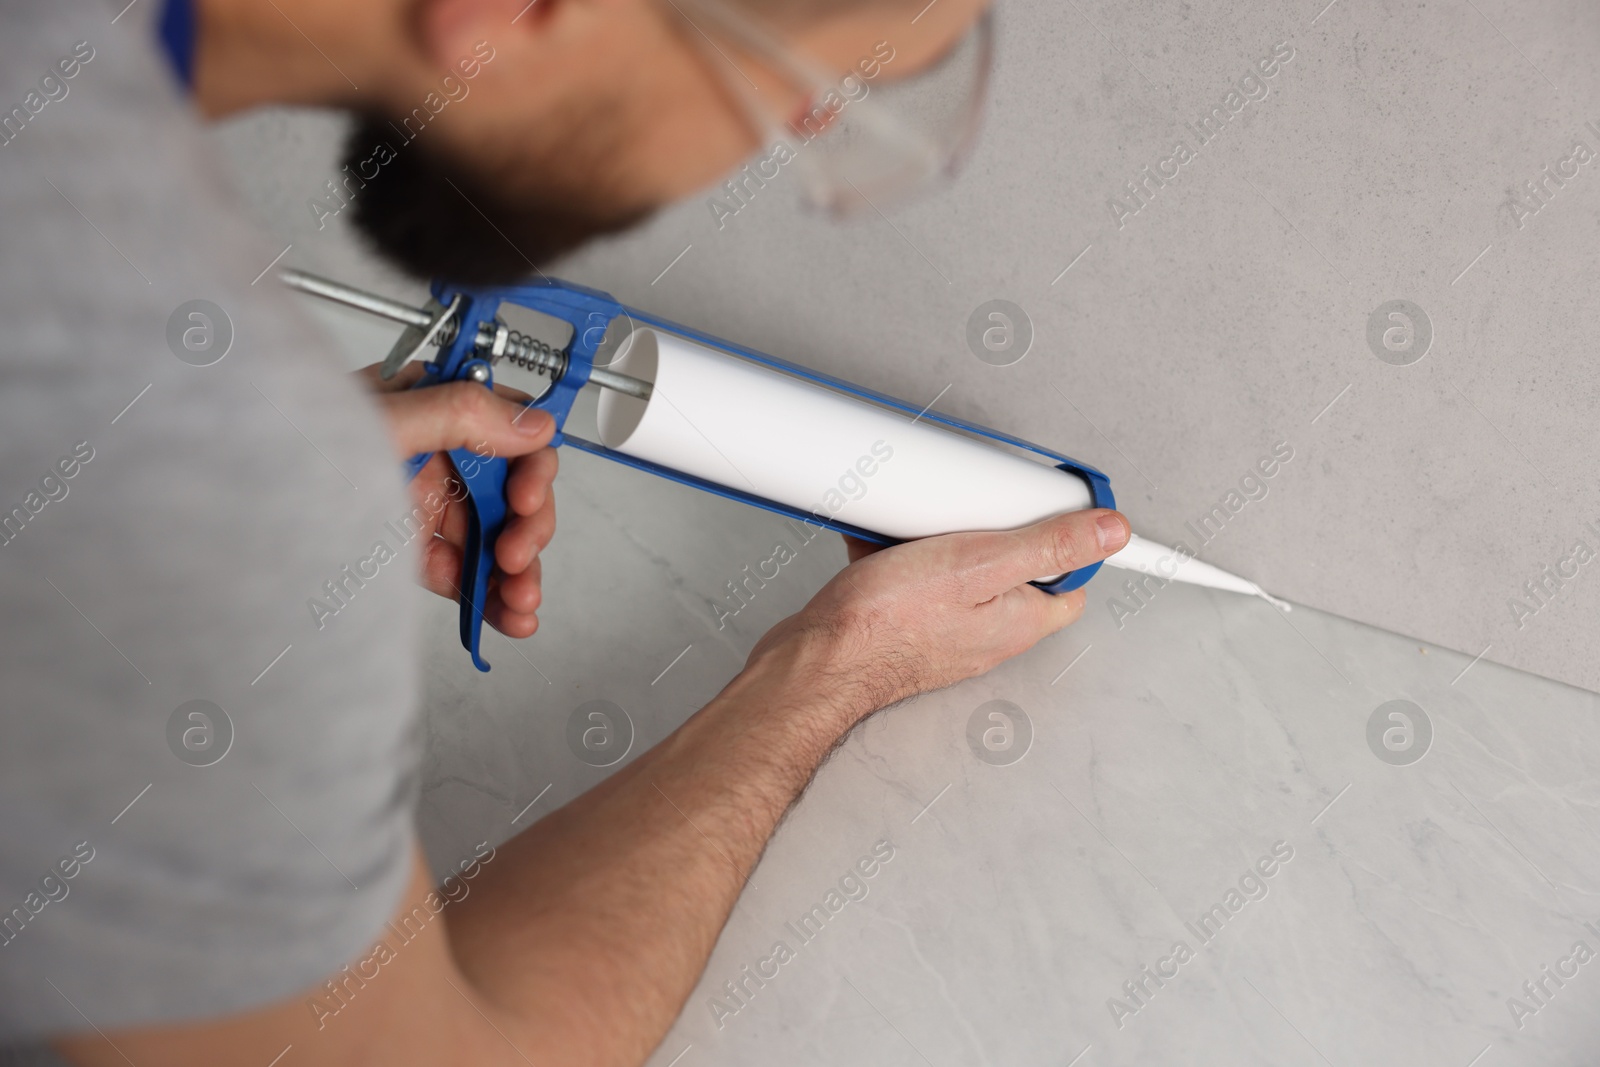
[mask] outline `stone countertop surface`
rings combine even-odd
[[[1600,383],[1591,358],[1596,179],[1573,146],[1600,151],[1595,7],[1552,3],[1126,4],[1014,0],[1003,8],[994,98],[972,165],[950,190],[853,228],[826,227],[794,207],[795,183],[781,175],[720,220],[703,198],[562,265],[558,273],[694,326],[1060,449],[1107,470],[1138,530],[1246,575],[1298,604],[1287,617],[1256,600],[1173,586],[1134,600],[1113,571],[1094,581],[1084,621],[986,677],[878,714],[844,743],[777,834],[654,1067],[726,1064],[1103,1065],[1148,1063],[1480,1067],[1593,1063],[1600,1048],[1600,716],[1600,581],[1574,560],[1577,541],[1600,550],[1600,499],[1591,476]],[[753,642],[844,564],[836,539],[800,545],[775,517],[570,452],[557,485],[562,526],[547,555],[542,631],[526,643],[485,637],[493,674],[471,670],[445,603],[432,614],[422,837],[436,860],[512,834],[657,742],[735,674]],[[233,124],[221,134],[257,214],[294,248],[285,261],[400,296],[421,294],[363,257],[341,217],[320,229],[306,206],[333,172],[337,122],[274,111]],[[725,586],[788,538],[797,557],[719,629]],[[1281,44],[1292,57],[1204,145],[1194,127]],[[1026,352],[974,353],[967,330],[993,300],[1007,301]],[[393,328],[320,309],[357,364],[382,357]],[[601,753],[568,744],[573,721],[608,724]],[[1277,445],[1294,451],[1271,480],[1243,481]],[[1177,175],[1130,196],[1144,169]]]
[[[1136,529],[1160,542],[1179,543],[1295,602],[1600,691],[1600,582],[1590,565],[1600,552],[1600,374],[1592,357],[1600,307],[1592,292],[1600,233],[1600,6],[1565,3],[1206,0],[1185,4],[1009,0],[1000,7],[996,73],[985,125],[963,177],[937,195],[849,226],[831,226],[794,207],[801,182],[785,167],[678,207],[641,232],[584,253],[560,271],[654,312],[870,387],[1042,443],[1106,470]],[[1011,336],[978,358],[995,300],[1009,303]],[[1250,478],[1276,445],[1294,454],[1272,481]]]
[[[755,871],[684,1014],[651,1061],[654,1067],[727,1064],[1108,1065],[1153,1063],[1447,1067],[1592,1063],[1600,1038],[1600,965],[1575,958],[1599,949],[1600,789],[1600,696],[1306,608],[1284,615],[1253,598],[1170,585],[1120,624],[1100,611],[987,676],[882,712],[861,725],[818,775]],[[457,645],[452,607],[434,610],[422,827],[430,855],[450,856],[507,836],[590,787],[667,734],[732,676],[761,632],[800,606],[845,560],[831,534],[804,545],[778,518],[572,452],[557,482],[563,532],[546,555],[547,592],[540,634],[527,642],[485,641],[493,672],[479,675]],[[725,584],[782,543],[796,555],[719,629]],[[574,723],[599,729],[589,750],[573,742]],[[1574,972],[1560,987],[1543,970]]]

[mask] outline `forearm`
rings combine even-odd
[[[516,1041],[538,1060],[599,1067],[638,1064],[659,1041],[696,983],[726,918],[777,823],[827,753],[864,711],[849,692],[826,682],[826,652],[809,640],[795,640],[767,650],[708,705],[634,763],[501,847],[468,898],[449,912],[451,949],[462,972],[523,1034]]]
[[[509,843],[473,877],[473,891],[403,943],[403,954],[387,947],[286,999],[227,1017],[71,1036],[60,1046],[83,1064],[150,1062],[193,1067],[289,1051],[307,1065],[537,1062],[572,1067],[624,1067],[642,1062],[670,1025],[702,971],[720,929],[778,820],[838,739],[871,708],[982,673],[1079,617],[1082,591],[1051,597],[1026,586],[1033,576],[1077,570],[1126,543],[1127,523],[1111,512],[1069,513],[1017,532],[959,534],[916,542],[860,559],[763,640],[746,671],[660,746]],[[395,917],[405,923],[419,905],[441,914],[421,863]]]

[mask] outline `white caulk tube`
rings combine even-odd
[[[598,427],[602,443],[616,451],[827,518],[902,540],[962,531],[1014,529],[1093,505],[1088,485],[1078,476],[986,442],[696,343],[667,331],[639,328],[632,333],[610,369],[654,383],[648,402],[608,389],[599,396]],[[1146,571],[1159,577],[1271,598],[1253,583],[1135,536],[1108,564]]]
[[[649,402],[607,390],[599,397],[598,424],[601,442],[619,452],[889,537],[906,540],[959,531],[1015,529],[1063,512],[1089,508],[1093,501],[1087,483],[1076,475],[975,438],[655,329],[636,329],[612,369],[655,383]]]

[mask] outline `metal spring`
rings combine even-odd
[[[558,349],[539,339],[500,324],[497,329],[506,329],[503,354],[498,357],[537,374],[549,376],[553,380],[559,380],[566,370],[567,358],[565,351]]]

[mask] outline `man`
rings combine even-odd
[[[0,394],[7,444],[0,482],[5,717],[0,729],[0,1041],[53,1047],[80,1064],[638,1064],[652,1051],[690,992],[771,831],[837,740],[878,707],[981,673],[1078,617],[1082,594],[1049,597],[1026,583],[1101,559],[1127,540],[1116,512],[1070,514],[1018,532],[953,535],[865,554],[756,645],[743,672],[671,736],[583,796],[493,849],[483,848],[435,892],[415,839],[417,613],[405,569],[452,598],[463,530],[438,459],[404,497],[397,457],[470,445],[515,460],[489,622],[513,638],[535,630],[541,550],[553,534],[551,420],[472,384],[370,395],[333,371],[327,343],[265,275],[277,250],[242,225],[209,157],[198,119],[273,102],[359,109],[353,153],[378,120],[401,124],[447,77],[472,79],[472,97],[351,192],[375,243],[413,269],[501,276],[703,186],[758,147],[762,114],[816,115],[798,70],[843,77],[889,41],[897,77],[941,62],[978,14],[976,0],[855,5],[827,0],[749,0],[739,12],[678,0],[229,0],[29,3],[5,2],[0,85],[5,347]],[[424,189],[455,189],[455,204],[416,202]],[[746,99],[720,63],[737,66],[754,94]]]

